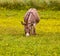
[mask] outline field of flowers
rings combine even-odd
[[[24,33],[24,29],[23,24],[22,26],[20,22],[23,21],[23,18],[26,12],[26,10],[8,10],[4,9],[3,11],[1,8],[0,13],[0,56],[60,56],[60,11],[53,11],[49,10],[45,11],[38,10],[38,11],[40,18],[40,22],[36,25],[36,29],[37,35],[34,36],[32,35],[28,37],[26,37]]]

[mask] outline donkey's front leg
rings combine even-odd
[[[35,26],[32,26],[32,35],[36,35]]]

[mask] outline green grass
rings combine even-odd
[[[34,36],[32,35],[28,37],[25,36],[24,32],[24,28],[21,24],[20,21],[23,21],[23,16],[25,15],[26,11],[27,10],[19,10],[21,11],[17,10],[0,10],[0,56],[60,56],[60,11],[42,11],[38,10],[39,16],[41,17],[40,22],[36,25],[36,29],[37,35]]]

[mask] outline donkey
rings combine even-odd
[[[29,36],[31,34],[35,35],[36,34],[35,27],[38,22],[39,24],[40,18],[39,20],[39,16],[36,9],[34,8],[30,8],[27,12],[24,17],[24,22],[21,21],[21,24],[24,25],[24,28],[26,36]]]

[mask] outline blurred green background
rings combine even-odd
[[[28,9],[32,7],[39,9],[43,10],[41,9],[45,10],[49,9],[50,10],[60,10],[60,0],[0,0],[0,8],[15,9],[20,9],[18,10],[23,9]]]

